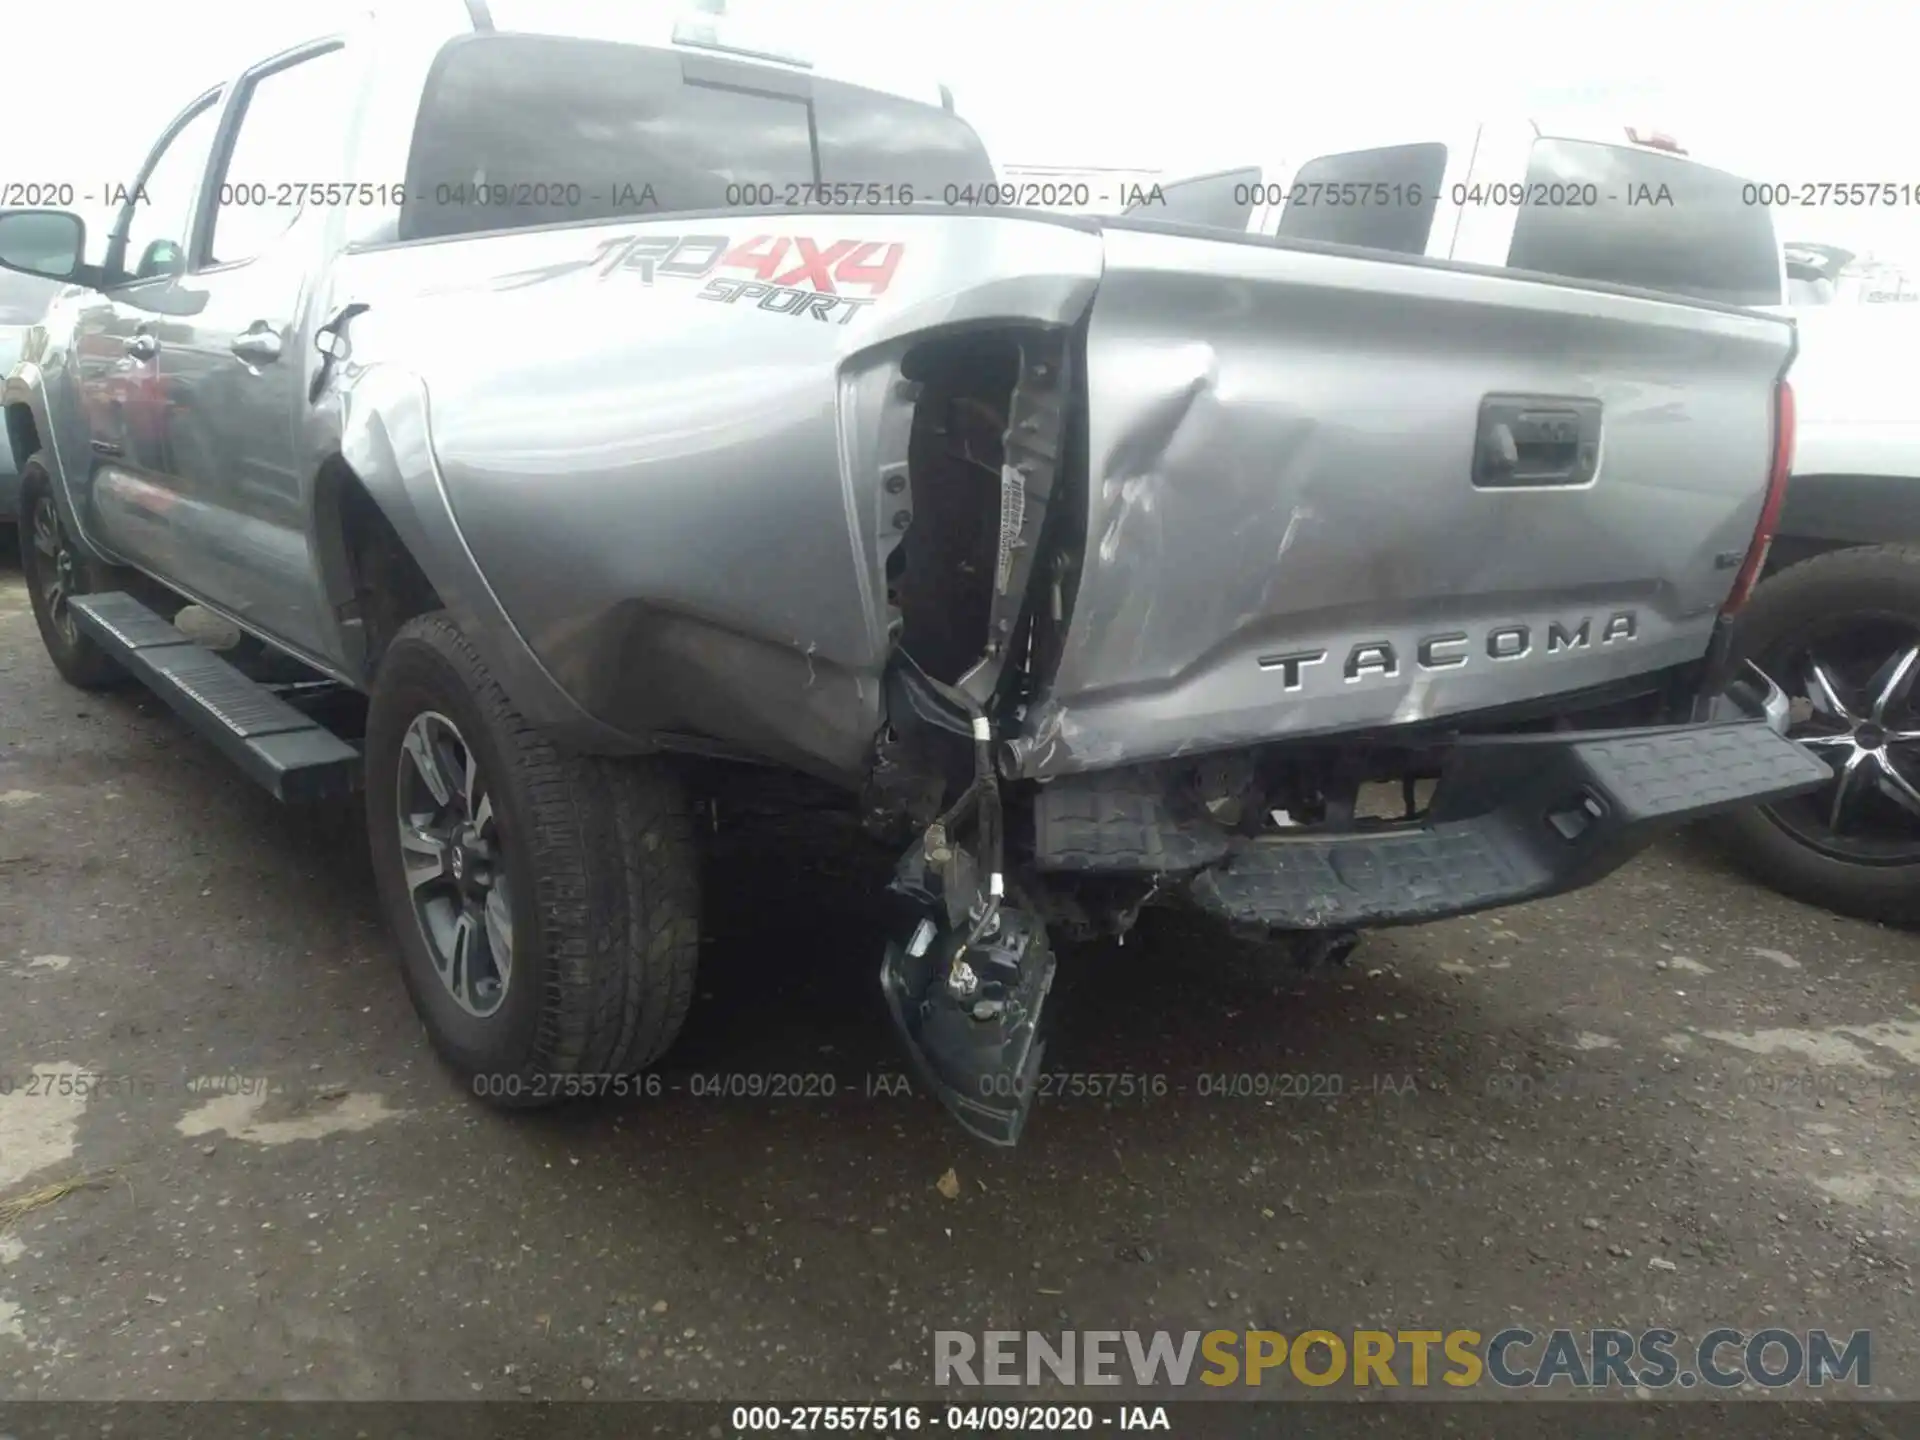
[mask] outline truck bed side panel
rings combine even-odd
[[[885,467],[904,460],[910,400],[898,383],[900,361],[921,338],[955,328],[1011,323],[1065,326],[1082,316],[1098,280],[1098,228],[1037,218],[730,213],[612,225],[572,226],[383,248],[352,257],[351,293],[371,306],[354,324],[355,362],[396,364],[425,377],[435,455],[460,533],[519,636],[549,675],[586,713],[626,737],[690,736],[839,779],[861,775],[881,714],[880,678],[893,646],[885,627],[882,543],[899,504],[887,504]]]

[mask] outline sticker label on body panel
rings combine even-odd
[[[805,236],[757,235],[742,239],[720,234],[618,236],[600,243],[589,256],[507,276],[500,288],[520,288],[591,269],[606,277],[618,272],[637,275],[647,287],[659,281],[704,281],[694,298],[730,305],[741,304],[772,314],[846,324],[886,293],[907,248],[903,242],[840,239],[824,243]]]

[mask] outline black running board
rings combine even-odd
[[[304,802],[352,792],[360,782],[360,751],[299,710],[190,639],[134,597],[121,591],[70,597],[69,605],[79,628],[269,792],[284,801]]]

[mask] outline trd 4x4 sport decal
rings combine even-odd
[[[617,237],[602,242],[589,257],[515,273],[496,282],[500,289],[520,288],[587,269],[605,276],[619,271],[637,273],[647,286],[659,280],[704,281],[695,298],[727,304],[748,304],[761,311],[845,324],[885,293],[904,255],[905,243],[852,240],[817,241],[808,237],[758,235],[740,242],[726,235],[642,235]]]

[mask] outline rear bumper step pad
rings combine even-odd
[[[284,801],[305,801],[351,792],[359,783],[360,751],[299,710],[197,644],[130,594],[114,592],[72,597],[69,601],[77,626],[268,791]]]
[[[1660,834],[1700,817],[1809,791],[1832,778],[1826,765],[1761,722],[1743,722],[1656,730],[1470,739],[1457,741],[1434,795],[1428,824],[1420,828],[1262,839],[1193,878],[1189,894],[1202,907],[1236,922],[1282,929],[1324,929],[1416,923],[1555,894],[1591,883],[1626,861]]]

